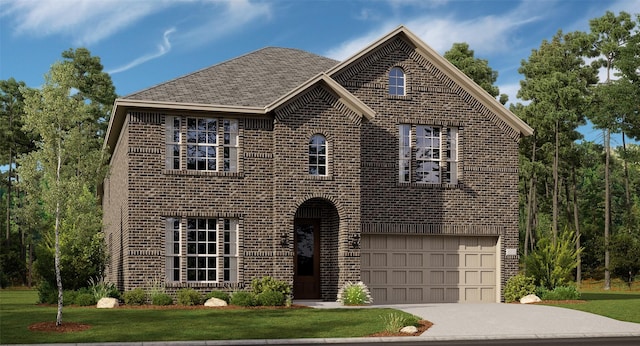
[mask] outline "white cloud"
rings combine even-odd
[[[89,45],[100,41],[131,25],[140,19],[170,6],[171,2],[143,0],[136,1],[126,0],[103,0],[99,1],[79,0],[41,0],[37,1],[19,1],[5,2],[0,17],[9,17],[14,25],[14,35],[30,35],[38,37],[44,37],[52,35],[59,35],[70,36],[78,45]]]
[[[163,35],[163,42],[158,45],[156,52],[147,54],[135,59],[132,61],[122,66],[112,69],[106,73],[113,74],[123,72],[139,65],[146,62],[160,57],[170,52],[171,48],[171,43],[169,39],[169,35],[176,31],[175,27],[165,31]]]
[[[416,35],[441,54],[450,48],[454,42],[466,42],[478,53],[483,54],[505,52],[511,49],[511,41],[515,39],[513,35],[514,30],[525,25],[538,21],[541,17],[531,15],[530,7],[532,2],[524,1],[515,9],[499,16],[491,15],[478,17],[473,19],[462,20],[453,15],[444,16],[437,13],[409,18],[404,18],[404,22],[395,18],[376,26],[376,29],[361,36],[342,43],[338,46],[328,50],[324,55],[339,60],[343,60],[362,49],[375,40],[399,25],[403,24]]]

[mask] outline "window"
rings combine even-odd
[[[201,171],[215,171],[238,172],[238,155],[239,139],[238,120],[232,119],[200,118],[186,118],[186,128],[183,134],[182,117],[176,116],[168,116],[166,122],[166,169],[181,169]],[[183,143],[181,139],[183,135],[186,136],[186,157],[182,157],[182,149]]]
[[[317,134],[312,136],[309,142],[309,156],[308,160],[309,166],[309,175],[327,175],[327,148],[326,139],[323,135]]]
[[[167,282],[182,282],[181,273],[185,272],[186,282],[234,282],[238,280],[238,220],[227,218],[222,219],[210,218],[186,218],[186,229],[182,232],[181,218],[166,218],[166,262]],[[184,241],[186,253],[181,253],[181,245]],[[219,256],[219,249],[223,250]]]
[[[406,80],[404,71],[400,67],[395,67],[390,70],[389,75],[389,94],[397,96],[406,96]]]
[[[180,238],[181,240],[180,231],[180,219],[176,218],[168,218],[166,224],[166,241],[167,245],[166,254],[167,281],[180,281],[180,267],[181,269],[180,256],[181,252],[180,250],[181,246]]]
[[[399,182],[414,182],[428,184],[457,184],[458,144],[458,129],[454,127],[441,127],[418,125],[414,126],[402,123],[399,127]],[[415,161],[412,162],[412,154],[415,150]],[[412,143],[412,135],[416,140]],[[414,169],[411,164],[415,165]]]

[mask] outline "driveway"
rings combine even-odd
[[[439,340],[503,339],[560,338],[595,337],[634,336],[640,337],[640,324],[620,321],[593,314],[570,309],[540,305],[508,304],[495,303],[475,304],[449,304],[374,305],[373,307],[387,307],[394,308],[404,311],[430,321],[435,324],[418,338],[422,339]],[[317,308],[330,308],[339,307],[338,303],[324,302],[299,302]]]

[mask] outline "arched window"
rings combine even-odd
[[[404,71],[399,67],[395,67],[390,70],[389,75],[389,94],[397,96],[406,96],[406,79]]]
[[[327,175],[327,146],[326,139],[323,135],[317,134],[312,136],[309,142],[309,148],[308,169],[310,175]]]

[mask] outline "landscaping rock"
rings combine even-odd
[[[520,303],[523,304],[528,304],[540,302],[542,301],[539,297],[534,294],[530,294],[530,295],[525,296],[520,299]]]
[[[118,300],[115,298],[102,298],[98,301],[97,306],[97,308],[104,308],[108,309],[118,307],[119,305]]]
[[[405,326],[399,331],[402,333],[409,334],[413,334],[417,332],[419,332],[418,331],[417,327],[413,326]]]
[[[227,306],[227,304],[224,300],[217,298],[209,298],[204,304],[205,306],[210,307],[220,307]]]

